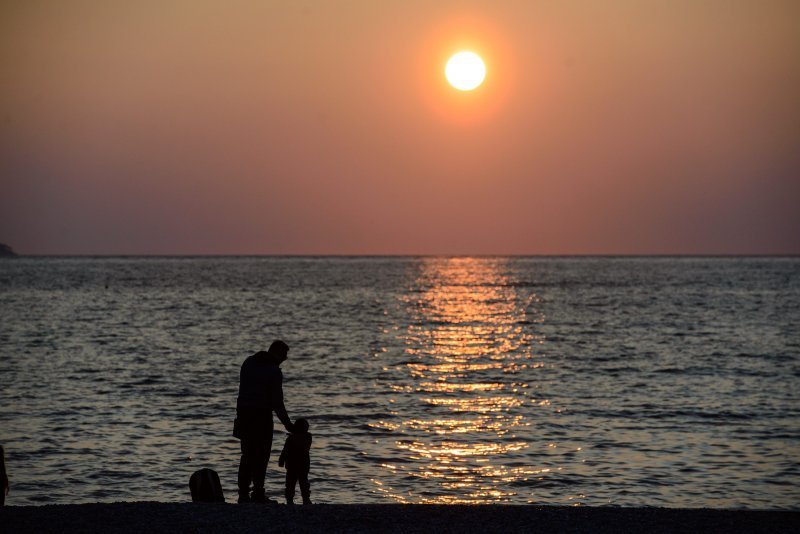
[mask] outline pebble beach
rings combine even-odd
[[[0,509],[0,522],[3,532],[13,533],[158,532],[196,532],[235,533],[272,531],[285,532],[434,532],[438,533],[489,532],[568,532],[605,533],[628,532],[666,533],[683,532],[773,532],[800,532],[800,512],[788,511],[591,507],[558,507],[526,505],[402,505],[386,504],[346,505],[324,504],[307,506],[210,504],[190,503],[124,502],[126,503],[31,506],[8,506]]]

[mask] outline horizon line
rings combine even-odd
[[[4,258],[157,258],[261,258],[747,258],[789,258],[800,257],[800,252],[756,253],[530,253],[474,253],[386,253],[380,254],[358,253],[250,253],[200,253],[196,254],[184,253],[57,253],[40,253],[28,254],[16,252],[14,256],[5,256]]]

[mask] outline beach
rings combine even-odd
[[[477,532],[582,532],[601,533],[624,532],[771,532],[800,532],[800,512],[698,509],[591,507],[559,507],[526,505],[417,505],[383,504],[351,505],[324,504],[307,506],[210,504],[191,503],[127,502],[103,504],[29,506],[13,506],[0,508],[0,525],[8,533],[85,532],[259,532],[268,531],[291,532],[431,532],[444,533]]]

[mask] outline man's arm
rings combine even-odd
[[[277,380],[271,389],[272,391],[272,407],[275,413],[288,432],[292,432],[293,427],[292,423],[289,417],[284,404],[282,386],[282,373],[278,370]]]

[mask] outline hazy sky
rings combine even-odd
[[[226,1],[5,0],[0,6],[0,240],[27,254],[409,254],[800,253],[800,2],[793,0],[450,1],[446,0]],[[473,93],[461,93],[447,86],[442,70],[449,55],[467,47],[483,56],[488,72],[485,84]]]

